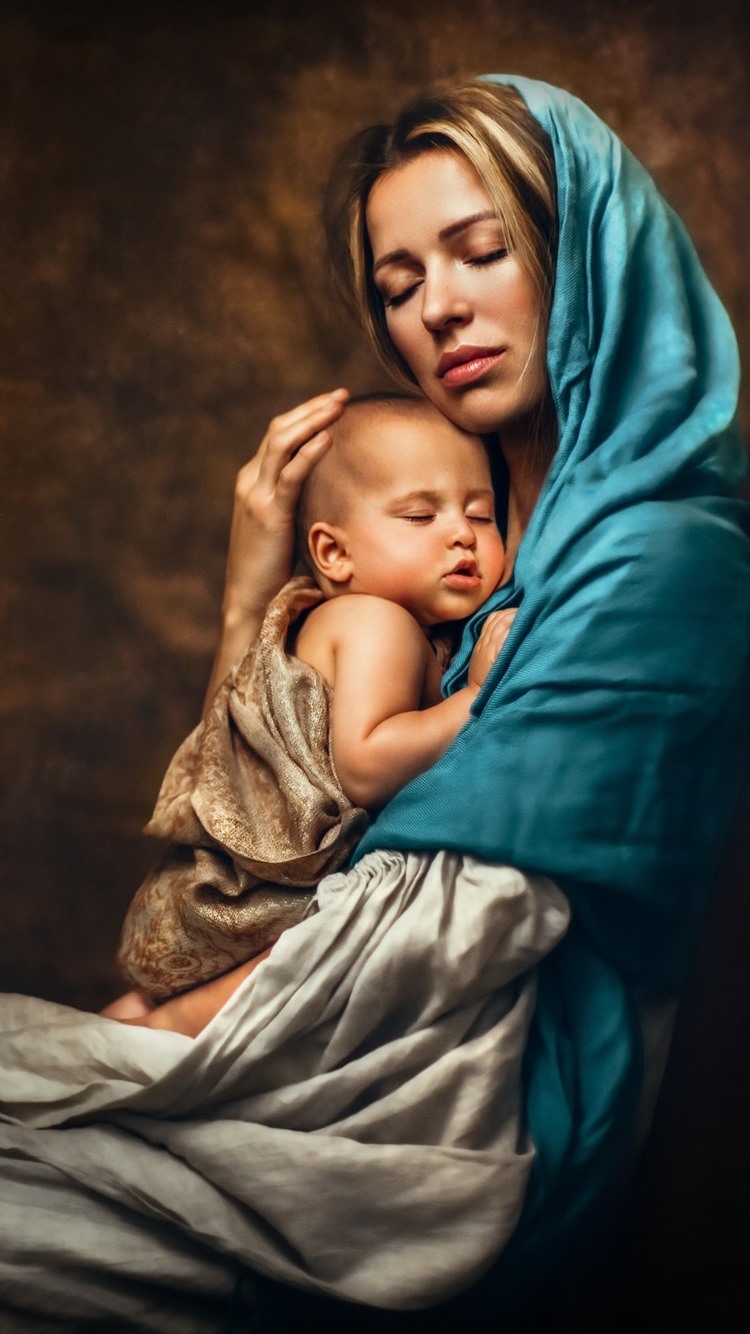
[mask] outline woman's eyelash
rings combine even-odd
[[[472,258],[467,261],[470,266],[479,267],[488,265],[506,258],[509,253],[507,247],[499,247],[492,251]],[[403,291],[389,296],[383,294],[383,301],[385,308],[397,308],[408,300],[416,290],[419,284],[415,283]]]
[[[479,266],[486,265],[505,258],[509,253],[507,248],[503,247],[496,249],[491,252],[473,258],[468,262],[474,266]]]
[[[383,300],[385,308],[390,308],[397,307],[404,303],[415,291],[418,284],[415,284],[401,292],[388,296],[383,295]]]

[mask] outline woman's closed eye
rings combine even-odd
[[[411,284],[399,291],[389,293],[385,291],[380,292],[385,309],[392,309],[400,307],[408,301],[421,285],[421,280]],[[497,247],[492,250],[475,256],[468,257],[464,262],[470,267],[484,267],[506,259],[510,253],[507,247]]]
[[[471,258],[467,261],[471,266],[478,267],[488,265],[501,260],[507,257],[509,253],[508,249],[504,247],[500,247],[486,253]]]
[[[389,294],[385,292],[381,293],[384,305],[386,309],[397,308],[406,302],[414,293],[420,285],[420,283],[415,283],[399,292]]]

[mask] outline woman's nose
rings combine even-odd
[[[422,311],[422,320],[426,327],[432,331],[437,331],[453,324],[464,325],[470,318],[469,306],[455,279],[444,272],[432,276],[426,275],[423,284]]]

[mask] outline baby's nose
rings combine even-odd
[[[474,527],[465,515],[460,515],[453,526],[452,531],[452,540],[453,544],[469,547],[474,547],[476,544],[476,533]]]

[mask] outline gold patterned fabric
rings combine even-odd
[[[336,774],[330,743],[330,688],[314,669],[286,651],[293,623],[323,598],[311,579],[301,576],[290,581],[270,605],[257,640],[220,687],[203,721],[178,749],[166,773],[147,833],[168,842],[165,853],[137,892],[126,917],[117,958],[129,982],[160,1000],[221,974],[270,946],[285,928],[300,921],[321,877],[342,867],[367,826],[367,814],[347,800]]]

